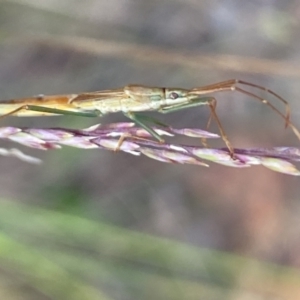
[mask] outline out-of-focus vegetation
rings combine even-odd
[[[44,159],[43,166],[33,166],[12,158],[1,157],[0,188],[2,200],[0,204],[0,299],[142,299],[300,299],[300,238],[300,208],[298,179],[275,173],[260,167],[239,170],[213,165],[209,168],[183,165],[164,165],[146,158],[95,150],[81,150],[64,147],[61,151],[26,152]],[[287,99],[291,105],[292,118],[299,127],[299,64],[300,6],[298,1],[157,1],[112,0],[108,1],[50,0],[19,0],[0,2],[0,99],[7,99],[40,94],[73,93],[113,88],[132,83],[162,86],[196,87],[232,78],[240,78],[269,87]],[[216,93],[219,116],[233,145],[237,147],[298,146],[299,142],[271,110],[240,93]],[[125,120],[121,115],[111,115],[100,119],[79,118],[70,116],[50,118],[8,118],[1,120],[3,126],[52,127],[84,128],[100,122],[106,123]],[[204,128],[210,111],[206,108],[196,108],[168,115],[150,114],[173,126]],[[16,147],[13,143],[2,143],[1,147]],[[224,146],[221,141],[210,145]]]
[[[273,294],[285,299],[300,292],[300,273],[296,270],[212,250],[197,248],[186,244],[144,234],[114,226],[106,222],[97,222],[68,214],[1,201],[0,224],[2,229],[0,237],[1,248],[0,255],[3,270],[7,273],[7,280],[16,284],[16,290],[21,293],[27,283],[40,292],[56,299],[126,299],[130,297],[148,299],[198,299],[203,297],[207,299],[221,299],[237,293],[241,297],[263,297]],[[235,291],[236,286],[241,290]],[[16,274],[18,278],[15,283]]]

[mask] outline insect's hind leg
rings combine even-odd
[[[24,105],[22,106],[21,106],[11,111],[0,116],[0,119],[2,119],[6,117],[11,116],[19,112],[20,111],[24,110],[28,110],[28,105]]]
[[[23,105],[7,113],[0,116],[0,119],[8,116],[12,116],[19,112],[24,110],[29,111],[39,112],[43,113],[47,113],[55,115],[71,115],[87,117],[95,117],[102,116],[101,112],[97,110],[89,111],[75,111],[65,110],[47,107],[32,105]]]

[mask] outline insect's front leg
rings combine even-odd
[[[216,110],[217,100],[213,97],[200,97],[202,98],[197,98],[192,100],[191,102],[162,108],[158,111],[161,113],[168,113],[177,111],[182,110],[188,108],[206,105],[210,107],[210,110],[211,114],[208,121],[207,125],[207,129],[209,127],[211,120],[212,117],[216,120],[221,136],[229,151],[232,158],[234,158],[234,150],[227,136],[217,115]],[[203,138],[202,141],[203,144],[206,148],[207,144],[206,139]]]

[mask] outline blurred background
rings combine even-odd
[[[273,172],[262,167],[235,169],[213,164],[208,168],[185,165],[167,165],[142,157],[97,150],[81,150],[68,147],[46,152],[30,149],[2,141],[1,147],[17,147],[44,160],[41,166],[31,165],[13,158],[0,157],[0,299],[220,299],[225,300],[300,299],[300,225],[299,178]],[[5,1],[0,1],[0,99],[8,99],[41,94],[74,93],[121,87],[130,83],[159,86],[188,88],[206,85],[233,78],[241,79],[269,87],[290,102],[293,122],[300,127],[300,85],[300,1],[253,0],[249,1],[187,0],[141,1],[127,0],[64,0],[27,0]],[[214,94],[218,101],[218,114],[234,147],[298,146],[299,142],[289,129],[284,130],[284,123],[273,111],[243,94],[226,92]],[[98,122],[107,123],[126,120],[120,113],[99,119],[69,116],[48,118],[7,118],[1,121],[2,126],[85,128]],[[201,107],[165,115],[148,113],[175,127],[195,127],[204,129],[209,115],[209,108]],[[271,96],[259,91],[259,95],[276,102]],[[209,145],[224,147],[222,140]],[[214,124],[212,131],[219,132]]]

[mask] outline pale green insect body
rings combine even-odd
[[[125,86],[122,92],[117,92],[115,91],[112,93],[104,91],[100,92],[93,100],[87,102],[80,99],[73,99],[72,104],[82,109],[97,109],[102,114],[121,112],[127,113],[130,112],[153,111],[159,111],[167,107],[173,107],[174,105],[178,105],[188,103],[191,101],[188,90],[172,88],[161,88],[149,87],[138,85]],[[196,98],[199,98],[197,94]]]

